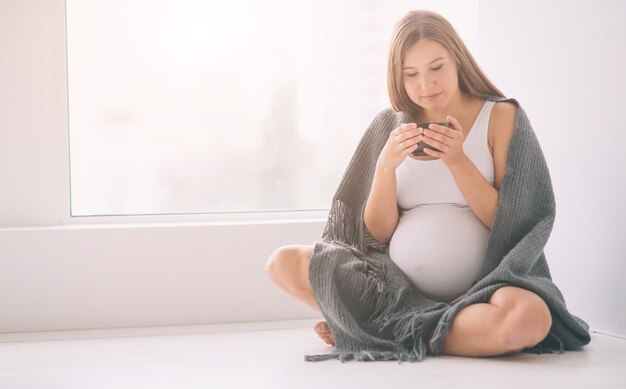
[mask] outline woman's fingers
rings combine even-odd
[[[418,128],[416,123],[402,123],[401,125],[390,132],[387,142],[384,148],[382,149],[377,162],[377,166],[382,166],[395,169],[407,156],[418,148],[418,144],[423,138],[423,128]]]
[[[429,147],[424,148],[425,154],[441,159],[447,164],[459,159],[463,154],[463,148],[464,136],[462,128],[457,120],[453,117],[448,115],[447,120],[450,125],[450,128],[432,123],[424,132],[424,141]]]
[[[463,142],[463,134],[460,126],[456,120],[450,116],[447,117],[455,120],[455,123],[450,123],[454,128],[449,128],[445,126],[434,124],[430,124],[428,129],[424,130],[425,141],[427,144],[429,140],[434,140],[442,143],[448,145],[452,146],[456,142]]]
[[[403,154],[407,154],[417,148],[417,144],[423,139],[423,129],[417,127],[416,123],[404,123],[392,132],[390,142],[395,145],[396,152]]]
[[[406,140],[414,137],[421,134],[423,131],[423,129],[417,127],[415,123],[409,123],[407,124],[403,124],[395,130],[393,132],[399,144],[400,143]]]
[[[452,116],[448,115],[446,118],[447,122],[450,124],[452,129],[462,132],[462,128],[460,124],[457,119]]]
[[[427,145],[437,149],[442,152],[448,152],[455,142],[454,139],[447,136],[433,129],[427,129],[424,133],[424,143]],[[442,126],[437,126],[444,128],[450,130]],[[432,154],[428,155],[436,156]],[[441,156],[437,156],[438,158]]]
[[[431,124],[428,129],[425,129],[424,133],[426,136],[430,136],[436,139],[443,141],[445,140],[444,136],[445,137],[453,139],[458,138],[459,134],[462,134],[462,131],[451,128],[444,126],[435,124]]]
[[[444,155],[444,153],[435,150],[431,148],[426,147],[422,150],[424,150],[424,153],[435,158],[437,158],[441,159]]]
[[[450,147],[448,144],[441,141],[437,140],[437,138],[432,137],[428,137],[424,139],[424,142],[428,145],[432,146],[437,149],[444,152],[448,150]]]

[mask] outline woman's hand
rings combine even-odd
[[[453,116],[447,116],[446,119],[450,124],[451,128],[435,124],[430,124],[429,128],[424,130],[424,141],[426,144],[434,147],[440,151],[432,150],[434,149],[425,146],[424,151],[427,155],[440,159],[449,167],[455,163],[466,157],[463,150],[463,144],[465,137],[458,121]]]
[[[405,123],[390,132],[389,137],[379,156],[377,163],[378,167],[385,170],[394,171],[401,162],[411,153],[418,148],[418,143],[423,139],[423,129],[417,127],[416,123]]]

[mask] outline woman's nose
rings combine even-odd
[[[434,84],[434,78],[427,75],[420,75],[421,79],[420,80],[420,86],[422,90],[422,91],[426,91],[430,89]]]

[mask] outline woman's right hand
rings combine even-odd
[[[418,143],[423,139],[423,129],[417,127],[416,123],[404,123],[391,132],[388,139],[379,156],[377,163],[377,167],[386,170],[390,170],[394,171],[404,160],[407,156],[418,148]]]

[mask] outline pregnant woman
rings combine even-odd
[[[364,136],[335,196],[323,239],[311,246],[288,246],[277,249],[268,259],[267,276],[281,288],[328,319],[314,326],[323,341],[338,348],[329,358],[421,360],[426,353],[465,356],[495,356],[535,348],[576,348],[589,342],[588,325],[567,312],[562,296],[552,282],[542,251],[554,217],[549,176],[543,164],[525,167],[525,159],[544,161],[524,114],[515,100],[508,100],[485,76],[449,22],[434,12],[414,11],[405,16],[396,26],[389,53],[388,87],[392,108],[379,113]],[[529,204],[541,203],[526,214],[520,203],[531,179],[516,172],[527,168],[546,172],[538,177],[548,200],[533,197]],[[508,162],[509,146],[527,154]],[[510,190],[501,198],[501,189],[507,173]]]

